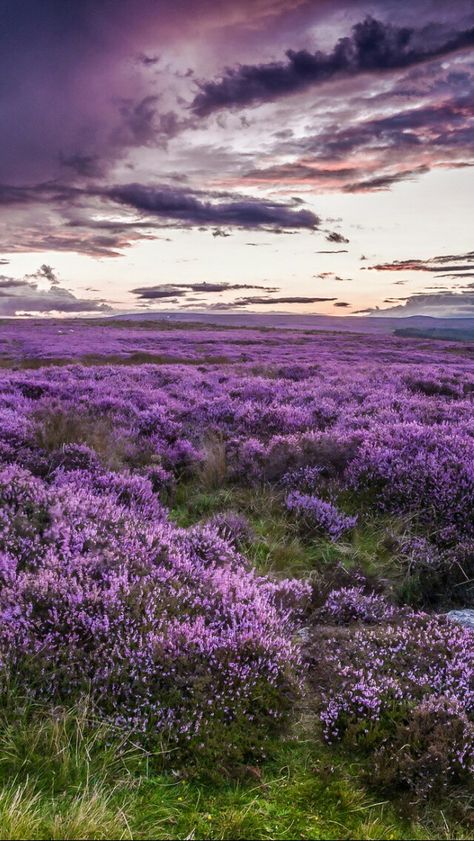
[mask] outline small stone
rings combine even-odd
[[[474,630],[474,609],[461,609],[459,610],[452,610],[447,613],[447,618],[452,621]]]
[[[303,643],[306,643],[310,641],[311,635],[311,628],[309,627],[301,627],[297,632],[298,637],[300,638]]]

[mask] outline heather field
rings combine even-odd
[[[0,327],[0,823],[2,838],[424,839],[472,837],[473,704],[474,631],[459,620],[459,612],[474,609],[474,345],[374,334],[173,322],[74,320],[5,321]]]

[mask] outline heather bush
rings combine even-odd
[[[286,472],[281,480],[282,487],[288,491],[297,490],[307,494],[315,493],[321,486],[324,474],[324,468],[316,466],[305,466]]]
[[[346,468],[355,456],[358,446],[358,438],[353,436],[332,435],[328,433],[316,433],[312,432],[300,435],[274,436],[269,442],[263,453],[262,464],[262,479],[272,482],[279,481],[291,471],[301,468],[319,468],[328,476],[342,477]]]
[[[161,500],[166,501],[173,496],[176,486],[176,481],[172,472],[166,469],[159,464],[152,464],[144,467],[142,471],[146,478],[150,481],[153,492],[157,494]]]
[[[473,672],[474,634],[465,628],[449,622],[443,618],[420,614],[390,617],[386,622],[368,629],[357,626],[337,629],[337,634],[327,630],[315,636],[313,662],[318,664],[311,677],[320,694],[319,710],[325,738],[329,741],[341,740],[347,745],[372,752],[377,750],[379,779],[390,780],[387,768],[392,758],[392,780],[425,792],[436,787],[445,772],[448,780],[465,777],[472,765],[472,725],[469,721],[474,713]],[[440,767],[436,768],[435,758],[439,756]],[[443,737],[443,721],[446,725]]]
[[[315,619],[319,623],[319,611],[325,604],[331,593],[356,588],[366,595],[377,593],[383,595],[383,584],[374,574],[370,575],[358,565],[353,562],[346,566],[339,560],[334,561],[327,561],[311,572],[312,596],[312,604],[315,609]]]
[[[180,479],[184,479],[195,474],[202,461],[202,453],[198,446],[186,438],[182,438],[170,443],[163,442],[156,449],[156,454],[161,457],[164,468],[175,474]]]
[[[367,624],[377,624],[393,618],[397,613],[396,608],[388,603],[382,595],[374,593],[368,593],[360,586],[354,586],[331,591],[319,612],[319,617],[323,620],[345,625],[355,621],[360,621]]]
[[[420,797],[443,793],[452,784],[467,782],[474,771],[474,722],[468,718],[462,704],[456,698],[441,696],[424,700],[410,708],[401,720],[397,720],[393,728],[393,734],[375,753],[372,779],[379,785],[411,788]]]
[[[100,470],[100,462],[96,452],[90,447],[85,444],[68,444],[66,443],[52,453],[49,460],[49,470],[54,471],[60,469],[65,471],[78,470],[96,471]]]
[[[368,491],[374,495],[376,502],[382,509],[401,514],[416,514],[419,523],[429,526],[436,522],[437,530],[434,535],[438,543],[449,544],[473,534],[474,524],[472,513],[474,502],[474,439],[452,431],[448,441],[445,429],[425,427],[418,423],[405,423],[385,428],[376,428],[366,436],[349,470],[349,483],[354,489]]]
[[[440,375],[437,376],[433,375],[424,377],[408,375],[404,379],[405,383],[410,390],[416,393],[421,393],[427,396],[439,396],[455,398],[461,398],[464,394],[463,383]]]
[[[6,523],[2,542],[0,600],[0,649],[3,692],[11,681],[30,698],[53,704],[72,704],[88,695],[98,715],[126,732],[131,731],[148,745],[176,743],[185,754],[201,745],[202,752],[236,758],[253,754],[276,726],[281,727],[294,697],[299,656],[292,640],[292,613],[281,605],[292,591],[297,602],[305,594],[299,585],[272,584],[251,572],[229,542],[219,537],[215,529],[198,526],[186,532],[171,525],[146,478],[135,476],[60,471],[50,486],[16,468],[5,469],[0,479]]]
[[[404,573],[404,577],[400,589],[401,596],[415,605],[423,607],[469,606],[474,605],[474,540],[470,539],[461,541],[449,548],[440,548],[424,538],[418,537],[403,540],[396,555]]]
[[[351,530],[357,522],[357,517],[345,515],[332,504],[323,500],[318,497],[300,493],[299,491],[293,491],[286,497],[286,506],[288,510],[296,515],[304,531],[310,534],[319,534],[328,535],[332,541],[336,541],[346,532]]]
[[[218,534],[230,543],[236,548],[241,548],[251,543],[254,538],[254,532],[247,518],[243,515],[235,511],[230,510],[215,514],[208,520],[207,524],[217,530]]]

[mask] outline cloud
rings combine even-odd
[[[474,277],[474,272],[460,272],[456,274],[440,274],[439,277],[442,278],[458,279],[461,278],[469,278]]]
[[[145,287],[140,287],[130,290],[132,294],[137,295],[140,299],[149,300],[155,300],[180,297],[187,295],[187,290],[173,285],[161,285],[163,286]]]
[[[352,278],[344,278],[338,275],[331,271],[321,272],[312,276],[319,279],[330,279],[334,281],[341,282],[350,282]]]
[[[59,158],[60,164],[64,167],[70,169],[76,176],[87,178],[96,178],[104,175],[104,165],[98,155],[89,153],[74,153],[66,155],[60,151]]]
[[[374,95],[358,96],[354,94],[348,103],[342,101],[334,108],[335,96],[327,100],[328,118],[322,113],[316,132],[294,139],[275,142],[271,150],[272,159],[285,156],[285,163],[257,167],[245,172],[243,177],[250,184],[276,183],[289,186],[304,185],[306,189],[354,193],[388,190],[398,183],[415,180],[434,169],[473,167],[474,126],[472,120],[474,104],[474,73],[468,72],[461,88],[452,80],[452,75],[440,65],[431,74],[445,82],[441,101],[438,94],[421,90],[416,96],[416,105],[407,106],[396,81],[385,89],[382,102]],[[373,116],[375,108],[381,109],[381,114]],[[324,103],[317,110],[318,116],[324,107]]]
[[[0,184],[0,206],[24,206],[35,202],[62,205],[79,204],[88,199],[97,199],[125,206],[150,216],[187,225],[216,226],[223,225],[253,229],[272,227],[293,229],[302,228],[315,229],[320,223],[319,217],[311,211],[300,208],[301,200],[279,201],[242,196],[234,193],[215,193],[161,184],[126,183],[108,186],[77,187],[59,183],[49,183],[20,187]],[[112,226],[120,228],[120,223],[112,222]]]
[[[320,250],[314,253],[321,254],[331,254],[344,253],[348,253],[348,249],[340,249],[336,250]]]
[[[403,317],[418,315],[424,315],[438,317],[474,317],[474,291],[458,292],[449,292],[436,293],[418,293],[407,298],[404,303],[382,309],[376,307],[365,311],[372,315]]]
[[[132,183],[106,188],[96,193],[116,203],[125,205],[147,214],[191,226],[201,225],[208,226],[224,225],[244,229],[299,229],[316,229],[320,223],[320,219],[311,211],[303,209],[295,209],[294,204],[273,201],[269,199],[248,198],[228,195],[213,197],[199,192],[161,185],[153,186]]]
[[[416,272],[447,273],[439,275],[442,277],[455,277],[455,272],[465,272],[470,270],[474,270],[474,251],[470,251],[462,254],[450,255],[439,255],[426,259],[414,258],[381,263],[366,267],[363,269],[388,272],[402,272],[411,271]]]
[[[349,243],[349,239],[342,235],[342,234],[335,232],[330,232],[326,237],[327,241],[336,243],[340,244],[344,243],[345,244]]]
[[[265,305],[280,304],[308,304],[326,302],[336,301],[336,298],[320,297],[292,296],[277,297],[273,298],[261,296],[248,296],[250,297],[240,298],[233,302],[232,302],[231,306]]]
[[[137,57],[137,61],[146,67],[155,66],[160,60],[160,56],[150,56],[143,53]]]
[[[46,264],[42,264],[38,270],[32,274],[26,276],[29,278],[34,278],[42,280],[46,279],[53,286],[59,285],[59,280],[54,268]]]
[[[224,228],[285,233],[317,230],[320,223],[319,217],[293,199],[278,201],[271,199],[247,197],[236,193],[195,190],[181,186],[132,183],[128,184],[75,186],[58,182],[34,185],[16,186],[0,184],[0,206],[8,210],[0,230],[0,250],[9,253],[48,251],[72,251],[97,257],[116,257],[136,242],[163,237],[163,231],[167,228],[181,229],[196,228],[200,230]]]
[[[337,78],[378,73],[407,68],[471,47],[474,43],[474,28],[463,30],[450,30],[443,26],[428,25],[422,28],[400,27],[369,17],[353,26],[351,36],[341,38],[330,53],[286,50],[287,61],[248,65],[240,65],[236,69],[228,68],[219,80],[201,82],[191,105],[192,111],[201,118],[221,109],[242,108],[253,104],[272,101],[320,85]]]
[[[234,284],[223,282],[207,282],[197,282],[177,284],[169,284],[157,285],[149,287],[140,287],[129,290],[136,295],[141,299],[154,299],[167,298],[173,296],[185,296],[188,292],[211,293],[220,293],[228,291],[252,289],[264,290],[268,292],[275,292],[280,290],[276,287],[269,287],[253,284]]]
[[[348,193],[387,190],[393,185],[404,181],[411,180],[430,171],[430,167],[424,164],[415,168],[405,169],[389,174],[384,174],[368,178],[363,178],[357,181],[349,183],[343,186],[343,190]]]
[[[280,291],[277,287],[271,287],[255,284],[216,282],[194,282],[196,283],[182,284],[178,284],[191,290],[199,292],[220,292],[232,290],[252,289],[265,290],[268,292]]]
[[[264,296],[249,296],[240,298],[230,302],[225,302],[221,301],[208,303],[194,304],[185,304],[180,307],[183,309],[200,309],[220,311],[231,311],[240,308],[251,306],[282,304],[309,304],[335,301],[338,299],[332,298],[297,296],[286,296],[273,298]]]
[[[4,276],[0,276],[0,316],[13,316],[40,313],[44,314],[56,312],[64,314],[71,313],[90,313],[97,312],[102,313],[109,312],[113,309],[102,301],[77,298],[72,292],[59,285],[55,277],[49,288],[43,289],[32,278],[41,278],[46,281],[47,277],[44,270],[51,270],[49,266],[42,266],[34,275],[28,275],[21,279]]]

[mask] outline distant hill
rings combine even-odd
[[[394,330],[394,335],[409,338],[422,338],[452,341],[470,341],[474,342],[474,325],[471,327],[456,326],[449,327],[438,327],[428,328],[406,327]]]
[[[119,314],[107,317],[107,321],[116,319],[139,321],[149,320],[156,321],[198,322],[216,325],[224,325],[238,327],[267,328],[365,333],[376,334],[394,334],[401,337],[406,336],[425,338],[434,338],[468,341],[474,340],[474,318],[439,318],[421,315],[408,317],[358,316],[331,316],[311,314],[235,312],[161,311]]]

